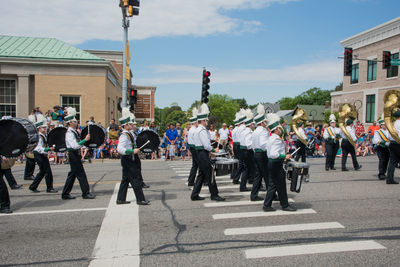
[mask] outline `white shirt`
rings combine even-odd
[[[195,127],[193,124],[188,132],[188,144],[193,145],[194,145],[194,143],[193,136],[196,129],[196,125]]]
[[[210,138],[210,134],[207,130],[203,125],[199,125],[197,128],[195,134],[194,132],[195,140],[195,145],[196,147],[203,146],[204,149],[208,151],[210,151],[213,149],[211,145]]]
[[[80,136],[79,135],[76,130],[70,127],[67,130],[65,137],[66,146],[67,148],[77,150],[81,148],[83,146],[78,144],[78,141],[76,136]]]
[[[210,130],[208,131],[210,135],[210,139],[212,140],[216,140],[216,131],[215,130],[213,131]]]
[[[236,143],[239,141],[237,137],[237,135],[238,127],[235,127],[232,131],[232,140],[235,144]]]
[[[381,136],[378,132],[378,131],[384,134],[388,140],[393,140],[393,139],[390,134],[388,130],[379,129],[374,132],[374,136],[372,142],[374,143],[372,144],[380,145],[382,143],[386,145],[384,146],[388,146],[389,144],[389,142],[387,142],[381,138]]]
[[[218,132],[220,136],[220,140],[227,140],[228,138],[229,132],[228,128],[224,129],[225,128],[220,128]]]
[[[355,132],[355,127],[353,126],[354,127],[348,126],[346,126],[346,128],[348,132],[350,135],[350,137],[354,140],[352,141],[356,141],[357,139]],[[347,139],[347,138],[343,131],[340,131],[340,133],[343,139]]]
[[[277,134],[274,133],[269,137],[267,145],[267,155],[269,159],[276,159],[280,157],[280,155],[286,155],[286,151],[285,150],[286,146],[285,143]]]
[[[400,120],[395,120],[394,125],[394,127],[397,132],[398,136],[400,136]]]
[[[252,149],[252,130],[248,127],[247,127],[241,132],[240,141],[240,146],[244,146],[248,149]]]
[[[43,141],[44,140],[47,144],[47,139],[45,135],[41,133],[39,133],[39,141],[37,145],[34,150],[35,151],[39,153],[39,154],[43,154],[47,155],[47,152],[44,151],[45,147],[45,145]]]
[[[134,141],[134,138],[130,132],[124,129],[119,138],[118,147],[117,145],[117,150],[120,155],[126,155],[126,150],[128,149],[132,149],[134,148],[133,143],[130,137],[131,136]]]
[[[328,128],[331,129],[331,130],[334,135],[332,138],[334,139],[336,136],[336,134],[340,134],[340,129],[337,127],[332,127],[330,126],[328,127],[324,130],[323,137],[326,141],[330,136],[330,135],[328,131]]]
[[[266,128],[262,126],[258,126],[252,135],[252,148],[255,149],[261,149],[264,151],[268,150],[267,149],[267,145],[269,137],[269,133],[267,129]]]
[[[307,140],[307,137],[306,137],[304,129],[301,127],[299,127],[298,130],[300,134],[301,137],[305,140]]]

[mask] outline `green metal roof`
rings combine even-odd
[[[0,57],[25,58],[51,59],[56,60],[74,60],[97,61],[105,61],[103,59],[54,38],[21,37],[0,35]]]

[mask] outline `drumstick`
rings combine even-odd
[[[150,143],[150,140],[146,140],[148,141],[139,148],[140,149],[141,149],[149,143]]]
[[[299,146],[294,152],[289,155],[293,156],[296,152],[297,154],[297,152],[300,148]]]

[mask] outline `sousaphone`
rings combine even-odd
[[[307,115],[305,110],[301,108],[295,108],[297,109],[293,112],[292,125],[293,129],[296,134],[298,138],[303,144],[307,146],[308,142],[309,141],[305,140],[300,134],[297,125],[299,122],[303,122],[304,125],[307,121]]]
[[[355,147],[356,145],[353,139],[348,131],[347,132],[346,126],[346,122],[349,118],[353,120],[357,118],[357,112],[354,105],[353,105],[349,103],[345,103],[341,105],[340,104],[339,111],[338,124],[340,128],[345,135],[348,141]]]
[[[395,128],[394,127],[393,121],[392,119],[393,113],[400,109],[400,91],[394,90],[390,90],[384,94],[384,119],[386,126],[392,137],[399,145],[400,143],[400,138]]]

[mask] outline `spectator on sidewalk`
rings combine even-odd
[[[220,130],[219,128],[218,134],[219,138],[219,142],[222,146],[222,147],[226,152],[226,147],[228,143],[229,135],[229,130],[226,123],[223,123],[223,126]]]
[[[166,137],[167,145],[166,155],[165,157],[167,161],[168,157],[169,155],[172,161],[175,155],[175,149],[176,143],[178,139],[178,133],[173,124],[171,122],[169,126],[164,135],[165,139]]]

